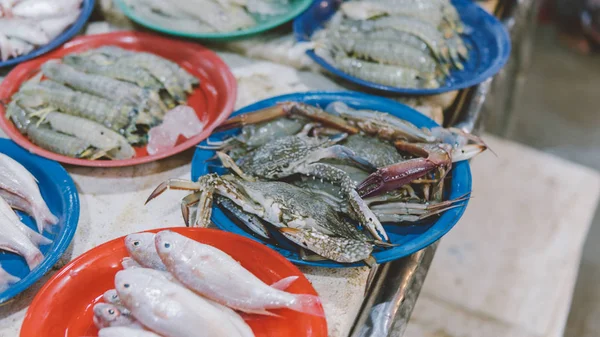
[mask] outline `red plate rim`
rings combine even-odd
[[[156,161],[177,154],[190,148],[207,138],[217,126],[221,124],[233,112],[237,94],[237,82],[226,63],[214,52],[200,44],[167,38],[142,32],[114,32],[112,33],[100,34],[78,37],[59,48],[43,56],[20,64],[9,73],[0,84],[0,102],[9,102],[11,94],[9,87],[13,82],[17,82],[20,73],[26,71],[32,66],[47,60],[59,57],[64,53],[70,51],[82,50],[81,46],[100,41],[104,45],[113,44],[119,41],[152,41],[152,43],[168,44],[175,48],[192,48],[203,54],[204,58],[208,57],[215,68],[219,69],[225,85],[227,98],[224,105],[220,110],[215,112],[218,116],[212,123],[208,123],[200,134],[190,138],[171,149],[161,153],[122,160],[91,160],[68,157],[44,149],[34,144],[17,130],[11,121],[4,117],[5,109],[0,103],[0,128],[16,143],[30,152],[62,163],[90,167],[120,167],[131,166]]]
[[[67,264],[51,277],[38,292],[32,301],[27,311],[21,327],[20,336],[24,337],[37,335],[39,328],[39,321],[34,315],[50,308],[43,309],[45,296],[51,296],[52,289],[60,286],[65,283],[73,269],[86,262],[97,251],[109,249],[116,252],[113,246],[122,245],[125,235],[109,241],[108,241],[89,250],[79,256]],[[310,290],[304,293],[319,296],[312,284],[298,268],[284,257],[275,251],[253,240],[234,234],[216,229],[200,228],[173,227],[171,228],[161,228],[148,230],[142,232],[156,233],[165,230],[169,230],[174,231],[183,235],[187,232],[195,231],[204,233],[208,236],[220,236],[225,238],[229,237],[243,242],[254,247],[255,249],[264,251],[278,264],[282,265],[307,284],[305,289]],[[324,316],[319,319],[321,323],[315,331],[320,335],[327,336],[327,322]],[[86,268],[94,267],[91,263],[87,263]]]

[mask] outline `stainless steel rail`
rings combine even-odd
[[[377,267],[369,285],[360,313],[355,321],[349,337],[399,337],[403,335],[417,300],[438,244],[438,242],[410,256]],[[446,117],[449,124],[475,134],[480,134],[484,126],[482,120],[484,107],[490,106],[489,100],[495,87],[497,76],[484,82],[474,87],[461,91],[457,97],[453,108]],[[520,0],[506,1],[500,0],[496,13],[503,21],[509,30],[513,39],[513,46],[519,45],[517,66],[519,70],[528,59],[528,46],[523,46],[521,42],[530,44],[531,34],[528,29],[533,29],[533,25],[529,21],[533,20],[536,12],[535,0]],[[517,81],[515,73],[505,71],[499,75],[504,86],[509,87],[506,83],[513,83]],[[505,95],[502,99],[506,101],[510,95]]]

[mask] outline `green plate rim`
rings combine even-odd
[[[314,0],[291,0],[294,2],[293,9],[285,14],[278,16],[247,29],[232,32],[214,33],[191,33],[183,32],[162,27],[153,23],[148,22],[139,16],[125,4],[124,0],[114,0],[119,9],[130,19],[136,23],[155,31],[170,35],[181,37],[197,39],[218,40],[234,39],[254,35],[274,28],[294,19],[310,7]]]

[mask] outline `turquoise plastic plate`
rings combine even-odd
[[[247,29],[230,32],[204,33],[192,33],[179,31],[163,27],[137,15],[130,7],[126,5],[124,0],[114,0],[117,5],[125,15],[135,22],[150,29],[166,34],[180,37],[220,41],[224,41],[247,37],[269,30],[290,21],[304,12],[311,4],[313,0],[291,0],[288,10],[285,14],[268,16],[254,16],[258,24]]]

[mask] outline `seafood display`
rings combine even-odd
[[[24,258],[31,271],[45,258],[38,247],[49,244],[53,242],[42,235],[45,229],[57,223],[58,219],[51,213],[42,197],[36,180],[27,169],[13,159],[4,154],[0,153],[0,250],[17,254]],[[9,285],[18,281],[19,279],[8,273],[0,267],[0,291],[6,289]],[[21,221],[14,209],[25,212],[32,216],[36,221],[39,233],[30,228]]]
[[[139,17],[148,22],[164,28],[184,33],[189,33],[234,32],[256,26],[258,21],[270,16],[285,14],[289,9],[289,0],[244,0],[228,1],[206,0],[123,0],[126,6]]]
[[[82,0],[12,0],[0,2],[0,60],[5,61],[16,56],[27,54],[36,48],[47,44],[75,22],[80,13]]]
[[[272,107],[234,117],[222,124],[217,131],[241,127],[239,134],[220,142],[209,142],[205,148],[217,151],[216,159],[231,172],[222,176],[212,173],[202,176],[196,182],[172,179],[159,185],[147,200],[150,201],[168,189],[190,190],[194,192],[182,200],[182,212],[187,225],[204,227],[210,223],[213,202],[217,203],[258,237],[271,238],[273,228],[291,241],[323,258],[342,263],[364,261],[371,265],[373,250],[393,246],[382,223],[416,223],[458,206],[467,196],[452,200],[444,200],[445,180],[454,163],[472,158],[487,148],[480,139],[456,129],[421,129],[406,121],[385,113],[371,110],[356,110],[341,102],[331,102],[326,110],[299,102],[285,102]],[[304,253],[307,259],[320,258]]]
[[[315,45],[315,53],[343,72],[365,81],[382,85],[401,88],[421,88],[430,89],[437,88],[444,84],[451,71],[464,69],[463,62],[469,59],[469,50],[461,36],[464,31],[463,24],[455,7],[447,0],[354,0],[342,2],[339,10],[327,23],[324,29],[315,32],[311,38]]]
[[[192,108],[185,106],[187,97],[200,81],[175,63],[151,53],[131,51],[114,46],[105,46],[80,53],[67,55],[60,60],[49,60],[41,66],[41,72],[23,84],[6,107],[7,114],[19,131],[37,145],[47,150],[70,157],[88,159],[129,159],[136,155],[135,147],[159,143],[161,147],[154,145],[147,148],[149,153],[153,154],[173,147],[179,134],[189,137],[201,131],[204,127]],[[185,117],[185,127],[178,123]],[[153,132],[153,128],[161,126],[159,130]],[[167,120],[171,122],[160,125]]]
[[[124,270],[118,272],[115,277],[115,288],[103,293],[103,302],[94,305],[94,323],[100,329],[99,336],[119,336],[118,332],[133,336],[162,336],[177,337],[198,336],[249,337],[254,335],[251,329],[236,311],[254,314],[273,316],[269,309],[285,308],[319,316],[323,315],[320,301],[317,296],[287,293],[283,291],[296,280],[296,276],[285,278],[272,285],[267,285],[246,269],[230,256],[217,248],[198,242],[171,231],[162,231],[158,233],[140,233],[128,235],[125,239],[125,245],[131,257],[123,261]]]

